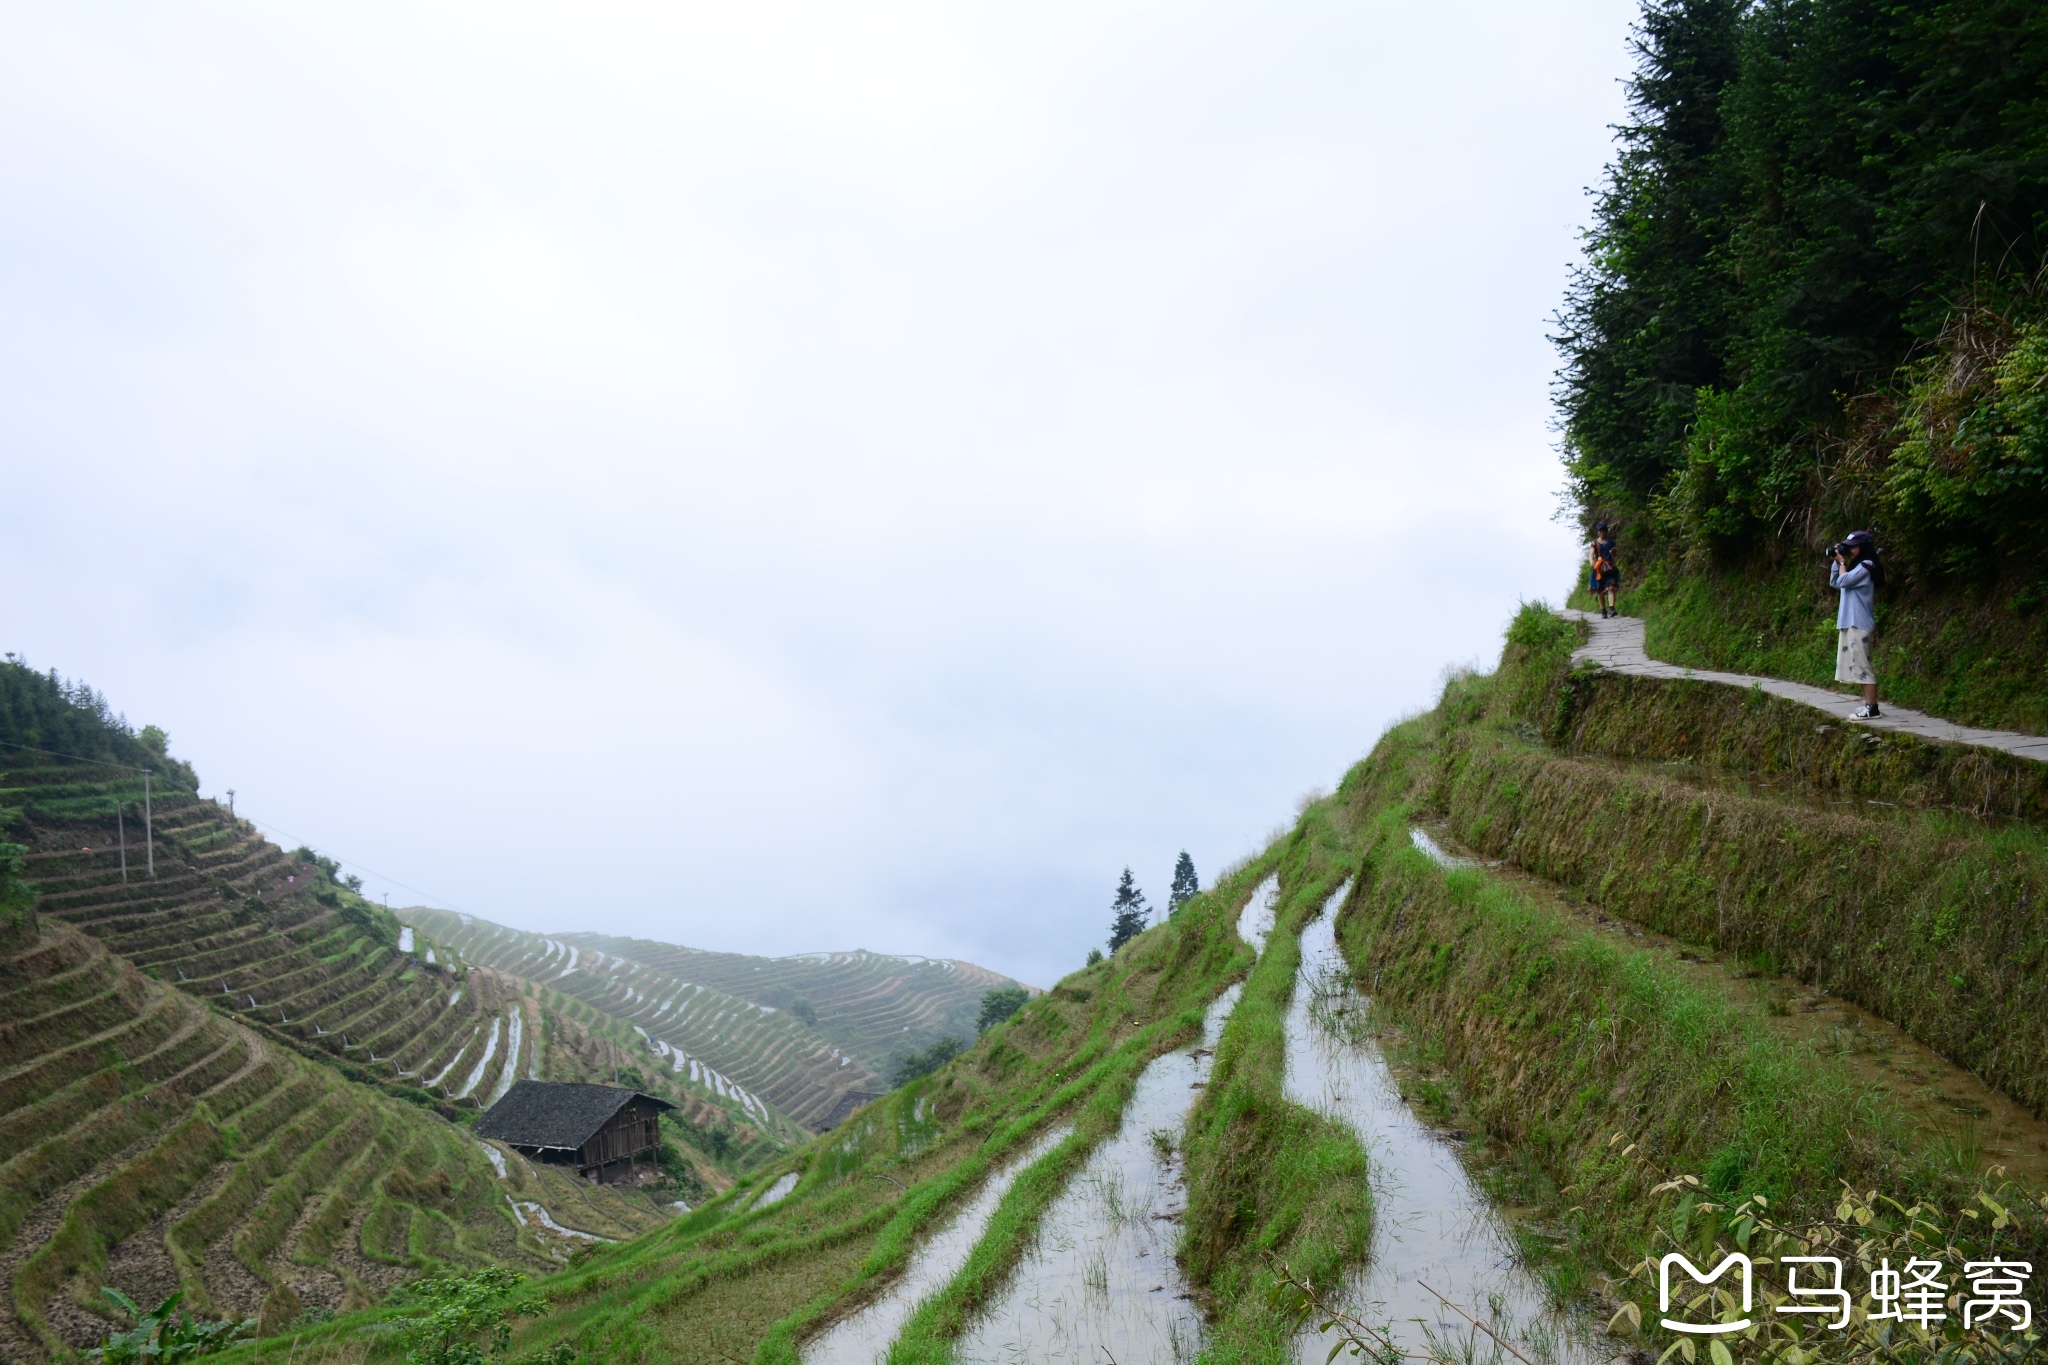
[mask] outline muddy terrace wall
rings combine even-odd
[[[1513,630],[1498,676],[1454,681],[1437,712],[1443,733],[1421,801],[1442,811],[1465,843],[1580,890],[1599,905],[1670,935],[1737,954],[1766,971],[1787,973],[1875,1012],[2032,1110],[2048,1117],[2048,841],[2036,825],[1932,808],[1936,796],[2030,808],[2048,777],[2048,765],[1891,734],[1875,743],[1805,707],[1716,685],[1569,674],[1570,623],[1531,621],[1529,608]],[[1602,759],[1663,759],[1660,769]],[[1531,742],[1540,722],[1557,747]]]

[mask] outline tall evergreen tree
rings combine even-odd
[[[1179,855],[1175,866],[1169,897],[1168,913],[1170,917],[1199,892],[1199,881],[1191,856],[1184,849]]]
[[[1671,548],[1736,562],[1758,549],[1779,553],[1850,525],[1879,525],[1921,568],[2038,561],[2048,537],[2048,411],[2020,411],[2011,395],[2032,393],[2048,326],[2048,105],[2048,6],[2001,0],[1646,0],[1636,30],[1630,116],[1596,205],[1585,258],[1558,318],[1566,463],[1586,518],[1622,512]]]
[[[1639,66],[1628,88],[1632,118],[1617,131],[1622,151],[1597,202],[1586,255],[1562,310],[1557,342],[1564,354],[1559,396],[1565,417],[1568,465],[1588,508],[1639,504],[1656,491],[1680,460],[1698,389],[1721,377],[1732,282],[1723,259],[1737,193],[1724,154],[1724,96],[1740,75],[1740,22],[1749,0],[1648,0],[1632,38]]]
[[[1113,920],[1108,947],[1112,954],[1145,929],[1147,907],[1144,895],[1135,885],[1131,870],[1127,867],[1123,873],[1112,904]]]

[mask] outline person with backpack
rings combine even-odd
[[[1837,620],[1838,645],[1835,677],[1837,681],[1861,686],[1863,705],[1850,715],[1850,719],[1875,719],[1881,716],[1877,698],[1877,681],[1871,659],[1871,640],[1875,632],[1874,605],[1875,591],[1883,582],[1883,568],[1876,556],[1874,538],[1869,531],[1855,531],[1831,549],[1830,585],[1839,592]]]
[[[1595,537],[1589,549],[1589,590],[1600,605],[1602,618],[1617,616],[1616,600],[1620,579],[1615,560],[1615,544],[1608,525],[1604,521],[1595,524]]]

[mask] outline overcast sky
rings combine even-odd
[[[1184,846],[1207,882],[1432,696],[1445,666],[1490,659],[1519,599],[1560,596],[1575,573],[1547,404],[1555,358],[1545,339],[1623,100],[1629,3],[1436,3],[380,4],[342,4],[0,5],[0,646],[93,684],[279,837],[332,852],[397,904],[424,899],[534,930],[603,929],[764,954],[853,947],[963,957],[1048,985],[1103,939],[1123,866],[1156,903]]]

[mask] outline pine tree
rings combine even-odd
[[[1112,906],[1114,916],[1109,943],[1110,952],[1114,954],[1122,945],[1146,929],[1147,907],[1143,893],[1135,887],[1132,873],[1128,867],[1123,872]]]
[[[1191,856],[1184,849],[1179,855],[1174,871],[1169,897],[1168,915],[1173,915],[1199,892],[1199,881]]]
[[[1724,103],[1740,75],[1741,29],[1747,0],[1647,0],[1633,36],[1639,66],[1628,89],[1632,116],[1618,131],[1621,154],[1598,201],[1587,253],[1559,318],[1564,359],[1559,394],[1567,426],[1567,460],[1582,506],[1608,511],[1647,500],[1681,462],[1699,388],[1720,384],[1736,285],[1725,257],[1738,209],[1739,179],[1727,163]]]

